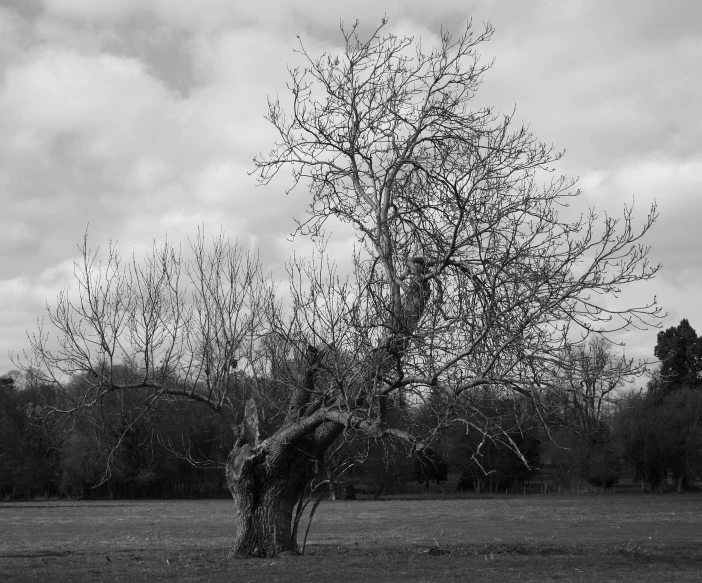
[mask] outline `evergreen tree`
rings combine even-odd
[[[661,380],[660,387],[665,395],[674,390],[682,389],[695,390],[702,386],[702,340],[698,338],[695,331],[691,326],[687,319],[683,319],[677,327],[671,327],[664,331],[658,333],[656,346],[654,350],[655,356],[661,360],[660,376]]]

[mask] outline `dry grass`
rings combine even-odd
[[[575,496],[501,496],[322,503],[313,524],[306,557],[283,557],[270,560],[236,561],[230,557],[229,546],[233,532],[233,505],[230,501],[64,502],[0,503],[0,581],[103,581],[380,581],[549,581],[702,581],[702,495],[620,495]]]

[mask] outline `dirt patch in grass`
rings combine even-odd
[[[699,581],[702,573],[702,496],[593,495],[572,497],[550,496],[526,496],[433,500],[343,501],[322,503],[313,522],[306,556],[244,561],[232,559],[229,547],[233,533],[234,507],[230,501],[66,502],[0,504],[0,581],[235,581],[457,581],[556,580],[579,581]]]

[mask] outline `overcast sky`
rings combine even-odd
[[[644,220],[652,201],[657,200],[661,217],[648,238],[652,260],[665,266],[656,280],[631,292],[632,301],[657,297],[667,316],[662,322],[666,328],[686,317],[702,335],[702,155],[702,4],[688,0],[414,1],[257,0],[0,0],[0,375],[13,368],[7,353],[27,347],[25,330],[34,328],[48,301],[71,282],[73,261],[87,224],[94,245],[116,240],[125,254],[161,239],[188,242],[200,224],[260,248],[265,266],[279,274],[292,249],[288,236],[307,203],[304,187],[287,197],[285,179],[258,188],[250,175],[253,155],[268,148],[275,137],[263,118],[267,96],[284,95],[288,65],[300,63],[293,51],[299,34],[312,54],[340,49],[339,20],[373,26],[387,13],[392,31],[419,36],[425,46],[436,44],[441,25],[458,31],[470,17],[478,29],[485,20],[493,24],[497,32],[482,51],[486,60],[496,59],[480,93],[480,100],[507,112],[517,105],[517,116],[529,124],[538,138],[568,151],[558,169],[580,179],[583,195],[576,204],[585,213],[590,206],[617,213],[635,197],[637,218]],[[657,329],[620,335],[629,356],[652,357]]]

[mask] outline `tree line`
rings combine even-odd
[[[387,446],[384,441],[365,437],[344,442],[324,477],[330,496],[350,498],[358,491],[378,495],[400,491],[409,483],[446,482],[449,473],[459,476],[458,488],[463,491],[500,492],[534,481],[565,492],[577,488],[611,488],[622,478],[635,479],[643,490],[683,490],[702,474],[702,341],[686,319],[659,334],[655,354],[661,361],[643,390],[626,389],[622,366],[612,347],[599,339],[572,350],[561,373],[561,387],[552,393],[551,417],[545,426],[534,422],[533,404],[490,387],[473,396],[469,405],[478,412],[459,411],[439,396],[415,403],[391,402],[388,415],[414,415],[416,424],[439,430],[430,451],[412,456]],[[205,406],[198,406],[181,399],[156,403],[145,413],[138,393],[114,393],[103,399],[99,408],[87,408],[76,417],[45,416],[42,411],[51,388],[16,370],[0,380],[0,488],[2,498],[19,499],[37,497],[197,497],[228,496],[224,468],[233,440],[232,430]],[[458,427],[448,421],[455,415],[477,422],[481,416],[499,421],[504,432],[500,440],[468,422]],[[86,380],[76,375],[70,386],[78,393]],[[119,375],[125,379],[136,373],[124,364]],[[245,393],[248,380],[242,373],[236,378]],[[510,439],[523,456],[516,454]]]
[[[223,469],[227,454],[226,448],[228,429],[204,407],[188,406],[182,401],[154,407],[144,415],[138,395],[118,394],[107,396],[97,408],[83,410],[76,416],[46,415],[46,401],[55,401],[52,387],[14,371],[0,390],[0,497],[14,499],[41,497],[109,497],[113,498],[222,496],[228,494]],[[70,383],[73,390],[79,391],[82,379],[78,377]]]

